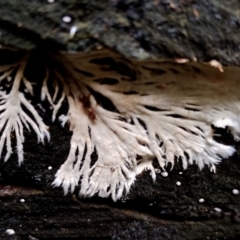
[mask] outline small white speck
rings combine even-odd
[[[177,186],[181,186],[181,182],[177,181],[176,184]]]
[[[20,202],[24,203],[25,201],[25,199],[20,199]]]
[[[8,76],[7,79],[8,82],[12,80],[12,77],[10,76]]]
[[[62,19],[62,21],[66,23],[70,23],[72,20],[73,19],[69,16],[63,16]]]
[[[90,222],[90,219],[88,219],[88,222]]]
[[[16,232],[12,229],[8,229],[4,232],[9,235],[14,235],[15,233]]]
[[[205,202],[205,199],[201,198],[199,200],[200,204],[201,203]]]
[[[232,192],[234,195],[238,195],[239,194],[239,190],[237,189],[233,189]]]
[[[38,239],[30,235],[28,237],[29,240],[38,240]]]
[[[44,113],[45,111],[45,110],[40,103],[36,105],[43,111]]]
[[[211,165],[210,172],[216,173],[216,168],[214,165],[212,167]]]
[[[179,172],[179,175],[182,175],[183,173],[184,172]]]
[[[48,170],[52,170],[52,166],[50,166],[49,165]]]
[[[213,209],[217,212],[221,212],[223,211],[219,208],[215,208]]]
[[[163,172],[160,174],[164,177],[168,177],[168,172]]]
[[[56,1],[54,0],[47,0],[48,3],[52,3]]]
[[[78,27],[74,25],[74,27],[73,25],[70,29],[69,38],[72,39],[76,33],[78,28]]]

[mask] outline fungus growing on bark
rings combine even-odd
[[[149,169],[154,180],[156,175],[152,162],[155,157],[158,161],[161,171],[165,174],[168,163],[173,167],[176,160],[181,160],[184,170],[190,164],[196,163],[201,170],[206,164],[215,172],[215,167],[222,159],[231,156],[235,151],[233,146],[228,146],[218,142],[214,138],[214,130],[212,126],[219,128],[227,128],[237,142],[239,140],[240,128],[239,123],[240,109],[239,68],[223,68],[219,65],[182,61],[157,60],[139,61],[132,59],[127,59],[114,52],[107,50],[100,50],[89,53],[80,53],[76,54],[43,52],[35,50],[27,52],[6,48],[2,48],[0,52],[9,58],[0,57],[0,129],[1,133],[0,148],[0,155],[7,161],[12,153],[12,133],[15,137],[19,164],[23,161],[24,128],[35,131],[39,142],[50,139],[49,128],[44,122],[35,108],[36,103],[47,102],[52,110],[52,121],[59,119],[64,127],[67,122],[72,135],[68,157],[55,175],[54,186],[62,186],[65,194],[80,186],[80,196],[90,197],[96,194],[102,197],[111,196],[113,200],[119,199],[124,192],[128,192],[137,175],[145,169]],[[65,100],[68,104],[68,112],[65,116],[58,114]],[[30,100],[34,97],[35,106]]]

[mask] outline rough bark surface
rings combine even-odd
[[[51,184],[54,179],[54,175],[68,154],[71,132],[55,123],[51,125],[51,142],[43,146],[36,143],[36,137],[26,131],[24,165],[17,167],[17,154],[13,155],[7,163],[0,162],[0,239],[161,239],[236,239],[240,237],[240,196],[232,193],[232,189],[240,189],[240,158],[238,152],[231,158],[223,161],[217,168],[217,174],[210,173],[207,168],[200,172],[196,166],[191,166],[184,172],[178,163],[166,179],[159,174],[154,184],[148,171],[141,175],[128,196],[115,203],[108,199],[93,198],[89,199],[79,199],[77,194],[63,196],[61,189],[52,189]],[[239,48],[240,4],[238,0],[224,1],[195,1],[191,0],[173,1],[168,0],[142,1],[125,0],[113,1],[87,1],[61,0],[50,4],[46,1],[14,0],[0,0],[0,43],[28,49],[43,43],[61,49],[71,51],[87,51],[104,45],[115,49],[125,55],[139,58],[154,57],[181,57],[196,58],[201,61],[216,59],[226,65],[240,65]],[[73,39],[69,39],[69,31],[74,24],[79,28]],[[64,15],[70,15],[74,21],[68,24],[62,21]],[[14,229],[16,234],[11,236],[5,234],[6,229]],[[226,133],[224,143],[234,143]],[[50,125],[50,115],[45,117]],[[206,201],[202,203],[198,202],[202,197]],[[181,182],[181,186],[176,185],[177,180]]]

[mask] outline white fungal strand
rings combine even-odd
[[[74,38],[75,35],[78,29],[79,28],[75,25],[71,27],[70,30],[69,37],[70,39]]]

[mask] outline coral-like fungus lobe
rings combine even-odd
[[[45,124],[37,107],[43,112],[51,110],[53,123],[56,119],[61,121],[63,127],[67,122],[72,135],[70,144],[69,155],[55,175],[54,186],[62,186],[65,194],[80,187],[79,196],[90,197],[96,194],[102,197],[111,196],[113,200],[119,199],[123,194],[128,192],[137,175],[146,169],[150,171],[152,178],[156,179],[156,171],[152,164],[153,158],[157,159],[159,166],[158,170],[167,176],[166,167],[170,162],[172,168],[177,160],[181,160],[184,170],[190,164],[196,163],[201,170],[205,165],[210,167],[211,171],[215,171],[215,167],[222,159],[231,156],[235,150],[233,146],[218,142],[215,136],[215,129],[226,128],[237,142],[240,137],[240,107],[239,68],[225,68],[214,62],[208,64],[195,62],[160,60],[150,60],[140,61],[133,59],[127,59],[112,51],[104,49],[87,53],[70,54],[66,53],[54,53],[44,50],[21,51],[10,48],[0,48],[0,55],[0,154],[7,162],[13,151],[12,140],[15,136],[19,164],[23,162],[24,156],[24,129],[31,130],[37,135],[38,141],[44,143],[45,139],[50,140],[49,126]],[[68,113],[61,114],[63,105],[67,106]]]

